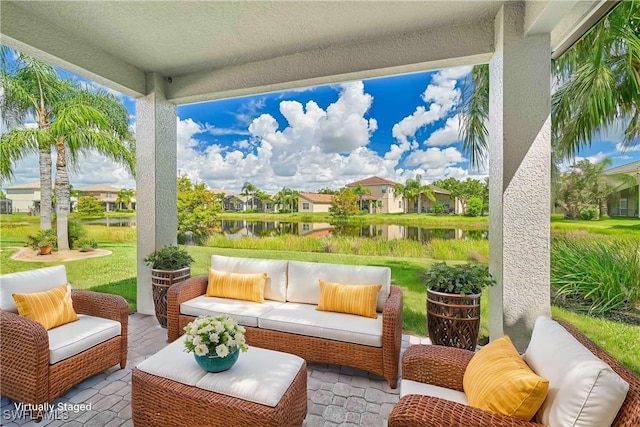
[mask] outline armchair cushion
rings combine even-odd
[[[71,292],[68,285],[64,284],[57,287],[42,292],[24,293],[14,293],[12,296],[20,315],[40,323],[47,330],[78,320],[78,316],[74,310],[71,298]]]
[[[466,405],[470,405],[464,392],[421,382],[409,380],[403,378],[400,383],[400,398],[412,394],[435,397]]]
[[[221,256],[222,255],[212,255],[211,262],[211,267],[219,271],[238,273],[261,273],[266,272],[267,276],[266,283],[264,287],[264,299],[285,302],[287,291],[287,273],[288,261],[278,260],[259,259]]]
[[[561,426],[570,425],[575,427],[608,426],[612,424],[627,395],[629,384],[625,381],[607,364],[598,358],[577,340],[563,327],[552,319],[541,317],[536,320],[531,339],[524,356],[529,366],[539,374],[549,379],[550,383],[549,395],[537,415],[536,421],[544,424]]]
[[[324,311],[329,311],[357,315],[372,318],[377,318],[376,306],[378,295],[382,285],[349,285],[327,282],[321,279],[319,281],[320,293],[320,297],[317,310]]]
[[[537,412],[547,395],[549,384],[548,380],[537,375],[526,364],[513,345],[509,337],[506,335],[491,342],[475,354],[469,363],[465,372],[463,382],[465,393],[471,406],[500,414],[513,416],[525,420],[530,420]]]
[[[88,316],[80,314],[77,321],[54,328],[48,331],[50,352],[49,363],[51,365],[80,353],[112,338],[119,336],[121,333],[121,326],[120,322],[98,317]]]
[[[266,273],[247,274],[217,271],[210,267],[208,285],[206,295],[210,297],[219,297],[251,301],[260,303],[264,302],[264,290],[267,277]]]
[[[18,313],[12,294],[16,293],[26,293],[41,292],[68,283],[65,266],[57,266],[38,269],[8,274],[0,276],[0,310]]]
[[[180,312],[185,315],[195,317],[205,315],[218,316],[222,314],[227,314],[235,318],[240,325],[252,327],[258,327],[258,318],[272,310],[284,304],[282,302],[267,300],[263,303],[233,299],[215,297],[199,296],[184,302],[180,306]]]

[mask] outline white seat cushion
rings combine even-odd
[[[322,338],[376,347],[382,347],[382,315],[375,319],[348,314],[321,311],[317,311],[315,305],[293,303],[289,302],[259,317],[258,322],[259,327],[278,331]]]
[[[264,303],[250,301],[213,297],[208,297],[203,295],[187,301],[180,305],[180,310],[181,314],[192,316],[208,315],[217,316],[223,314],[227,314],[235,318],[238,323],[245,326],[258,327],[258,317],[265,314],[278,307],[285,304],[281,302],[265,300]]]
[[[7,274],[0,276],[0,309],[6,311],[17,313],[17,308],[12,296],[13,293],[30,293],[46,291],[67,283],[66,268],[63,266],[50,267],[14,273]]]
[[[536,320],[530,343],[524,355],[525,362],[539,375],[549,380],[549,393],[536,417],[537,422],[552,426],[594,427],[611,425],[625,399],[629,386],[611,367],[599,359],[578,341],[558,323],[548,318],[541,317]]]
[[[192,354],[185,353],[183,339],[179,339],[174,342],[139,364],[137,368],[147,373],[206,390],[273,407],[277,405],[292,383],[304,362],[302,358],[293,355],[250,346],[248,352],[240,354],[237,362],[231,369],[218,373],[208,373],[198,366]]]
[[[428,384],[405,379],[401,379],[400,384],[400,396],[401,398],[407,395],[414,394],[440,398],[451,401],[463,404],[469,406],[468,401],[464,392]]]
[[[289,261],[287,301],[308,304],[318,304],[320,295],[319,280],[343,284],[360,285],[382,284],[377,303],[377,311],[382,312],[390,291],[390,280],[391,276],[390,269],[386,267],[343,265],[333,264]]]
[[[284,302],[286,301],[287,283],[287,275],[288,261],[246,258],[229,257],[217,255],[213,255],[211,259],[211,267],[216,270],[226,272],[254,274],[257,273],[266,273],[268,277],[265,285],[264,294],[264,299]]]
[[[120,322],[103,318],[79,314],[77,321],[71,322],[54,328],[47,331],[49,338],[50,358],[49,363],[53,364],[82,352],[114,337],[120,336],[121,332],[121,326]]]

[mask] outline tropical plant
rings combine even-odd
[[[84,216],[98,216],[104,214],[105,210],[105,205],[94,195],[88,195],[86,196],[80,196],[78,200],[77,209],[80,214]]]
[[[84,237],[77,241],[77,248],[78,246],[80,252],[89,252],[94,250],[98,246],[97,242],[94,238]]]
[[[153,252],[144,259],[145,264],[152,269],[170,271],[179,270],[183,268],[190,267],[194,260],[186,250],[177,246],[167,245],[161,249]]]
[[[57,243],[57,239],[55,231],[51,229],[44,229],[33,235],[28,236],[28,241],[27,243],[32,249],[37,250],[43,247],[55,247]]]
[[[435,201],[435,193],[432,187],[428,185],[423,185],[421,179],[422,179],[421,175],[416,175],[416,179],[408,178],[405,184],[398,183],[393,187],[394,194],[402,196],[404,200],[404,212],[407,213],[410,204],[417,203],[417,212],[421,213],[421,199],[424,195],[428,200]]]
[[[468,200],[467,204],[466,215],[473,217],[476,217],[482,213],[483,205],[483,200],[478,197],[472,197]]]
[[[640,1],[622,2],[568,51],[552,63],[552,73],[560,88],[552,95],[551,115],[552,119],[552,153],[560,158],[573,158],[581,147],[589,146],[594,135],[619,120],[626,123],[623,146],[629,148],[638,143],[640,134],[640,34]],[[463,89],[464,99],[461,111],[461,134],[463,141],[463,149],[470,158],[472,166],[479,166],[486,160],[488,131],[485,125],[488,121],[489,99],[489,70],[487,64],[474,67]]]
[[[253,198],[258,189],[255,185],[250,182],[246,181],[242,186],[240,195],[246,197],[249,201],[250,199],[251,208],[249,209],[253,210]]]
[[[444,262],[433,264],[430,269],[424,272],[422,278],[427,289],[438,292],[463,295],[470,294],[479,294],[484,288],[495,284],[495,280],[491,275],[487,266],[472,263],[451,265]]]
[[[357,197],[351,188],[346,187],[339,190],[338,193],[333,196],[331,200],[331,205],[329,209],[331,216],[337,220],[342,222],[347,221],[350,217],[359,213]]]
[[[212,228],[214,227],[217,213],[221,211],[221,206],[217,199],[206,187],[205,183],[194,184],[185,176],[178,177],[177,188],[178,232],[178,239],[184,239],[188,233],[192,235],[196,241],[201,241],[208,237]]]
[[[121,189],[117,192],[116,205],[118,205],[119,206],[123,204],[129,209],[131,208],[131,205],[133,197],[135,197],[135,190],[133,189]]]
[[[363,206],[362,202],[363,196],[367,195],[371,195],[372,193],[371,189],[365,187],[360,183],[353,187],[352,188],[353,193],[357,196],[358,201],[359,209],[361,212],[363,210]]]
[[[127,167],[132,175],[135,168],[135,154],[133,139],[129,129],[128,111],[116,97],[103,91],[93,92],[72,81],[59,78],[53,67],[19,52],[15,61],[15,66],[11,67],[3,54],[1,81],[3,90],[2,105],[14,119],[23,118],[30,114],[36,117],[37,129],[15,128],[2,135],[1,143],[2,151],[0,171],[3,177],[11,176],[13,164],[31,152],[38,152],[40,156],[41,180],[41,228],[50,229],[51,179],[51,148],[55,149],[57,155],[55,172],[56,215],[59,250],[68,250],[67,224],[70,207],[70,186],[67,168],[68,162],[72,165],[77,165],[81,151],[91,149]]]
[[[443,203],[441,202],[439,202],[435,204],[432,209],[432,212],[437,215],[442,215],[445,211],[445,207]]]

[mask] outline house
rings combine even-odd
[[[608,169],[603,171],[603,175],[611,177],[607,180],[613,185],[616,186],[616,190],[609,195],[607,203],[609,216],[638,218],[640,210],[640,160],[634,162]],[[636,181],[635,185],[617,180],[610,176],[624,174],[633,177]]]
[[[264,201],[258,197],[254,196],[247,196],[230,194],[222,199],[222,206],[224,211],[237,212],[252,211],[275,212],[275,204],[271,201]]]
[[[538,315],[550,315],[550,225],[548,217],[551,196],[550,179],[551,168],[550,71],[552,59],[558,58],[619,3],[615,1],[492,0],[435,2],[188,2],[56,2],[23,2],[2,0],[0,33],[3,43],[131,97],[136,101],[136,148],[138,203],[137,278],[137,311],[153,315],[154,308],[149,269],[143,264],[146,254],[177,239],[176,167],[178,154],[177,109],[179,105],[372,78],[488,63],[491,82],[488,149],[490,159],[490,205],[495,208],[490,217],[490,267],[498,282],[489,291],[491,340],[508,333],[518,349],[524,350]],[[238,28],[246,28],[242,38],[236,37]],[[211,49],[212,40],[220,41]]]
[[[128,209],[129,207],[124,203],[118,200],[118,193],[122,188],[104,184],[95,185],[77,189],[79,197],[86,196],[94,196],[104,205],[107,212],[119,209]],[[136,198],[131,198],[130,208],[134,210],[136,209]]]
[[[40,181],[17,185],[6,188],[6,198],[12,201],[12,206],[13,212],[39,212],[40,208],[40,200],[41,196],[40,187]]]
[[[312,213],[315,212],[329,212],[330,206],[331,208],[332,195],[328,194],[308,193],[300,192],[299,195],[298,208],[298,212]]]
[[[365,179],[347,184],[346,187],[353,188],[359,184],[366,189],[370,190],[372,194],[362,196],[362,207],[372,213],[397,213],[404,212],[404,202],[402,196],[394,194],[393,188],[397,183],[393,181],[375,176],[373,176]]]

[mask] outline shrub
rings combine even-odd
[[[439,202],[435,204],[432,209],[432,212],[437,215],[441,215],[444,214],[445,210],[445,207],[443,203],[441,202]]]
[[[90,195],[88,196],[80,196],[78,200],[78,204],[77,208],[78,212],[84,216],[99,216],[105,213],[105,205],[100,202],[94,195]]]
[[[460,295],[481,293],[482,289],[496,283],[491,275],[487,266],[475,264],[460,264],[450,265],[443,262],[433,264],[430,269],[423,273],[423,281],[427,288],[433,291]]]
[[[582,209],[579,213],[579,218],[582,220],[597,220],[599,217],[599,209],[594,207],[590,207],[592,208],[588,208]]]
[[[37,234],[28,236],[28,240],[27,243],[32,249],[37,250],[42,247],[50,246],[55,247],[57,244],[57,237],[54,229],[50,229],[46,230],[40,230]]]
[[[187,251],[177,246],[171,246],[169,245],[148,255],[144,260],[145,264],[153,269],[170,271],[174,270],[178,270],[186,267],[190,267],[194,260]]]
[[[466,207],[466,215],[468,216],[475,217],[479,216],[482,212],[483,208],[483,200],[477,197],[472,197],[468,199]]]
[[[79,222],[75,221],[68,221],[68,236],[69,244],[70,248],[77,248],[77,242],[85,236],[86,234],[83,227]]]
[[[96,240],[92,238],[87,237],[83,237],[76,242],[76,247],[80,249],[78,250],[81,252],[89,252],[94,250],[98,246]]]
[[[615,238],[609,236],[596,239],[592,236],[588,238],[573,238],[568,235],[553,239],[551,250],[551,282],[555,289],[557,296],[574,298],[585,302],[589,313],[603,314],[615,309],[634,306],[640,299],[640,243],[637,239]]]

